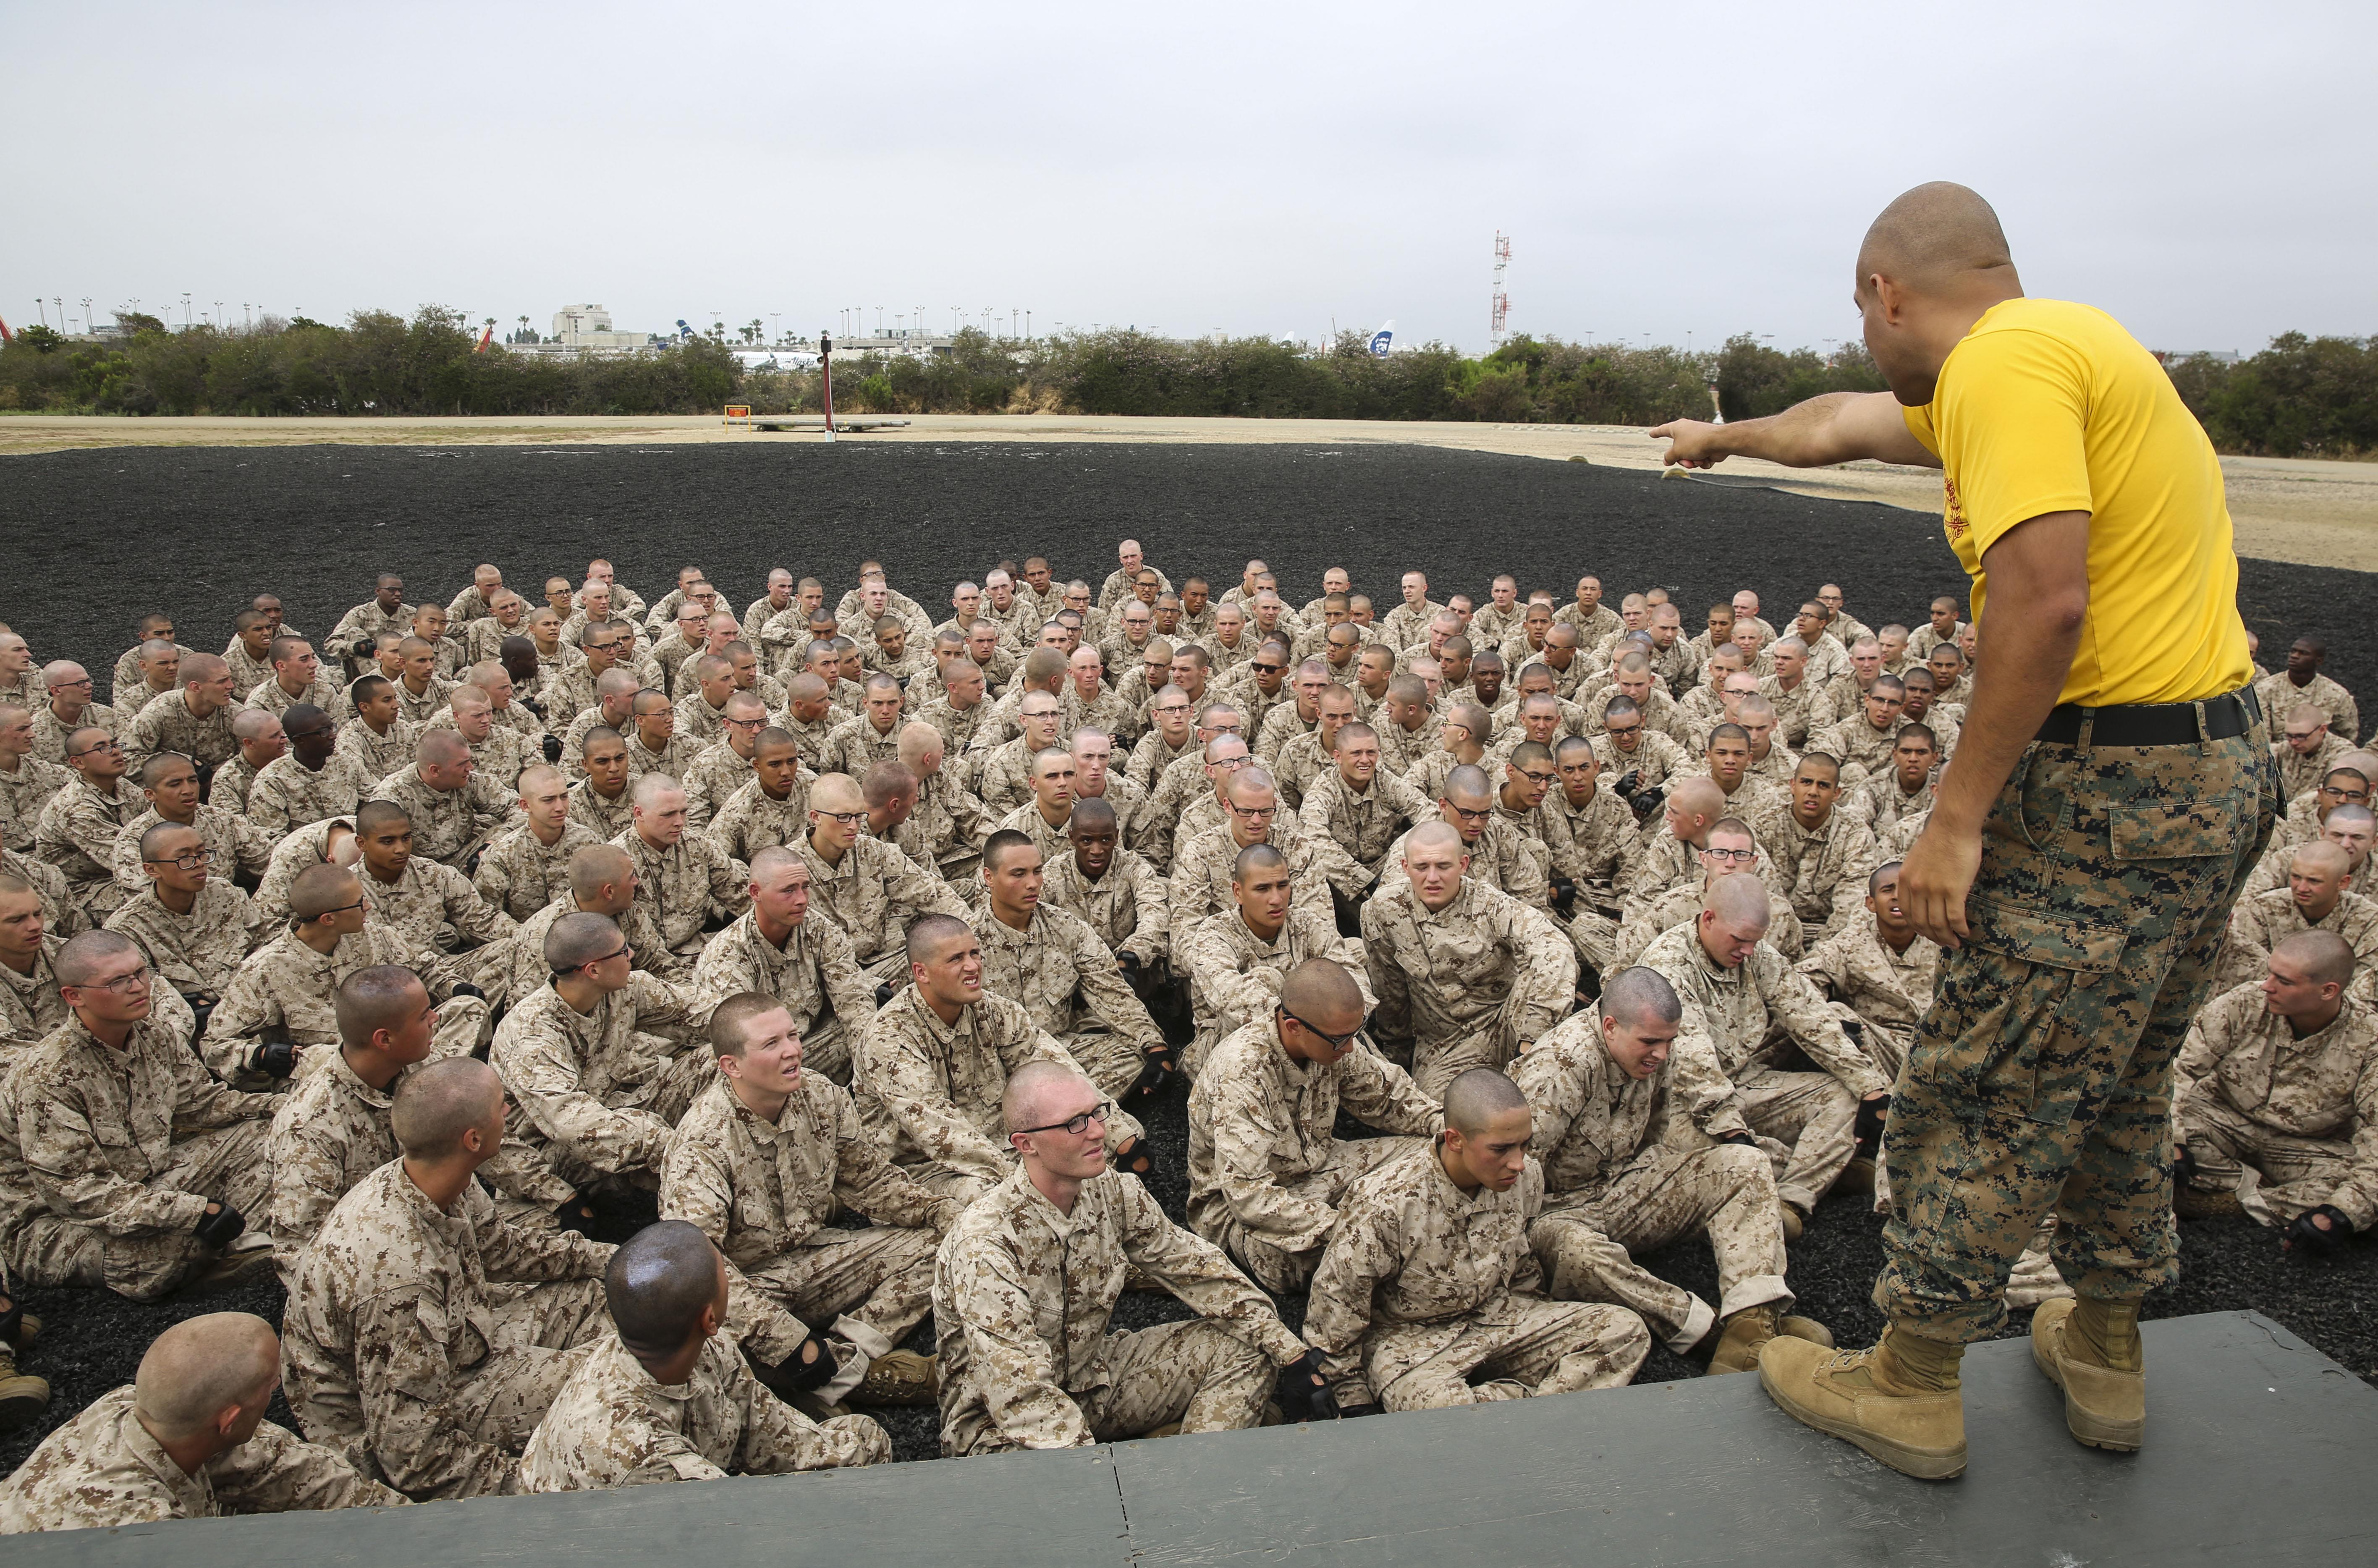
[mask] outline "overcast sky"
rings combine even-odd
[[[1513,330],[1709,345],[1737,330],[1819,346],[1856,333],[1848,272],[1862,228],[1892,194],[1927,178],[1964,180],[1995,202],[2030,292],[2100,304],[2155,348],[2254,350],[2283,329],[2357,335],[2376,331],[2371,79],[2378,6],[2330,5],[1783,6],[1111,5],[1087,6],[64,6],[2,0],[0,315],[17,326],[54,295],[104,320],[120,302],[240,317],[244,303],[324,318],[436,301],[503,322],[601,302],[624,329],[760,318],[804,332],[924,308],[928,327],[1029,308],[1035,327],[1131,323],[1169,332],[1314,333],[1394,320],[1399,339],[1486,347],[1494,233],[1510,233]]]

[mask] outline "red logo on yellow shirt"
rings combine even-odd
[[[1944,476],[1945,507],[1944,519],[1946,531],[1951,540],[1959,539],[1967,530],[1967,524],[1953,479]]]

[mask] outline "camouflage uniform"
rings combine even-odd
[[[392,683],[400,703],[400,717],[424,727],[447,705],[455,682],[433,672],[421,691],[414,691],[404,678],[400,677]]]
[[[1675,987],[1686,1009],[1678,1038],[1711,1055],[1735,1088],[1739,1110],[1754,1132],[1775,1143],[1777,1195],[1806,1215],[1832,1185],[1856,1153],[1854,1128],[1857,1100],[1892,1085],[1852,1043],[1812,984],[1764,939],[1739,967],[1724,970],[1710,959],[1692,923],[1672,927],[1648,947],[1638,962],[1662,975]],[[1779,1071],[1771,1065],[1785,1042],[1796,1044],[1820,1071]]]
[[[1980,871],[1965,907],[1972,934],[1942,958],[1938,990],[1894,1095],[1889,1138],[1894,1215],[1887,1224],[1876,1303],[1892,1317],[1922,1318],[1939,1337],[1982,1337],[2003,1318],[1999,1291],[2040,1215],[2056,1210],[2055,1263],[2063,1278],[2085,1298],[2130,1300],[2173,1277],[2177,1260],[2168,1188],[2170,1069],[2187,1026],[2209,984],[2231,900],[2268,831],[2276,787],[2263,724],[2244,735],[2184,748],[2096,748],[2034,742],[2000,795],[1983,834]]]
[[[0,772],[0,844],[24,855],[36,851],[36,830],[45,807],[52,797],[80,780],[71,770],[30,754],[19,760],[15,772]]]
[[[190,824],[210,853],[212,875],[228,880],[236,874],[261,877],[270,865],[273,844],[246,818],[234,811],[200,803]],[[166,823],[153,808],[129,819],[118,832],[113,850],[113,869],[117,884],[128,893],[138,893],[151,885],[140,860],[139,842],[150,830]]]
[[[199,889],[189,913],[181,914],[165,907],[152,888],[133,897],[106,920],[105,928],[129,938],[139,945],[150,965],[163,981],[186,996],[221,997],[267,923],[246,893],[227,880],[210,879]]]
[[[1920,788],[1912,794],[1901,790],[1894,768],[1884,768],[1844,794],[1836,808],[1837,815],[1866,823],[1874,832],[1880,844],[1904,820],[1929,813],[1937,793],[1938,772],[1928,774]]]
[[[207,1462],[197,1475],[186,1474],[136,1416],[136,1390],[128,1383],[103,1394],[51,1434],[0,1487],[0,1534],[118,1528],[161,1521],[404,1503],[404,1498],[355,1473],[343,1458],[268,1420],[241,1446]]]
[[[375,1170],[400,1157],[390,1120],[394,1089],[376,1090],[356,1077],[340,1050],[317,1050],[273,1116],[265,1148],[271,1179],[266,1220],[276,1245],[275,1266],[285,1288],[294,1289],[299,1263],[339,1200]],[[551,1227],[550,1212],[574,1193],[510,1135],[498,1157],[481,1169],[481,1179],[497,1191],[498,1211],[511,1211],[523,1222]],[[456,1052],[443,1016],[431,1060],[468,1052],[473,1042],[466,1036]]]
[[[1622,1385],[1630,1381],[1650,1351],[1650,1336],[1635,1313],[1613,1305],[1549,1301],[1527,1236],[1543,1203],[1544,1172],[1531,1157],[1510,1191],[1463,1192],[1446,1176],[1435,1142],[1409,1150],[1355,1182],[1340,1204],[1339,1225],[1312,1282],[1304,1330],[1341,1405],[1373,1402],[1390,1411],[1447,1407]]]
[[[1775,868],[1784,893],[1806,929],[1820,933],[1831,924],[1866,918],[1867,880],[1884,861],[1872,829],[1833,808],[1818,829],[1805,828],[1785,800],[1777,799],[1749,819],[1757,844]]]
[[[1128,952],[1147,967],[1166,960],[1171,951],[1169,891],[1163,880],[1134,851],[1117,847],[1106,873],[1094,882],[1081,871],[1070,847],[1045,864],[1042,904],[1078,916],[1118,960]]]
[[[46,934],[29,974],[21,974],[0,963],[0,1082],[5,1082],[23,1054],[72,1017],[58,990],[54,963],[64,938]]]
[[[418,947],[442,952],[496,947],[517,930],[510,917],[480,897],[469,880],[450,866],[415,856],[410,860],[395,883],[384,883],[366,868],[359,877],[369,919],[390,926]],[[494,998],[500,980],[499,953],[491,951],[457,967],[465,978],[475,978]]]
[[[1239,907],[1231,903],[1194,926],[1182,943],[1181,965],[1190,983],[1195,1037],[1182,1055],[1183,1069],[1194,1081],[1212,1049],[1234,1032],[1267,1018],[1277,1002],[1285,976],[1309,958],[1327,957],[1350,971],[1363,990],[1366,1012],[1376,1001],[1370,993],[1361,942],[1340,936],[1334,921],[1291,906],[1276,939],[1266,943],[1248,927]]]
[[[945,881],[927,872],[895,845],[863,834],[846,851],[838,867],[827,865],[806,836],[794,844],[811,875],[811,916],[823,916],[850,936],[856,960],[880,981],[907,975],[906,928],[916,916],[931,911],[966,918],[967,909]]]
[[[329,838],[334,828],[354,829],[352,816],[327,820],[294,830],[273,847],[254,900],[269,920],[287,920],[292,915],[287,896],[295,878],[308,868],[329,862]],[[366,875],[359,864],[353,868],[358,876]]]
[[[1490,886],[1537,910],[1546,909],[1550,897],[1549,849],[1541,839],[1527,836],[1498,812],[1490,818],[1475,842],[1465,842],[1462,852],[1471,858],[1463,879]],[[1409,832],[1390,845],[1382,864],[1387,868],[1401,868]]]
[[[175,690],[146,705],[122,736],[128,777],[137,777],[149,757],[160,752],[178,753],[207,768],[220,765],[239,753],[231,721],[240,710],[236,701],[219,707],[202,720],[190,713],[185,690]],[[32,765],[30,757],[22,766]]]
[[[474,771],[462,789],[438,789],[421,778],[417,762],[373,784],[365,798],[393,802],[406,810],[413,832],[413,856],[457,867],[505,825],[517,809],[517,797],[505,787]]]
[[[1332,761],[1307,787],[1296,820],[1307,837],[1334,841],[1366,875],[1338,891],[1351,898],[1371,885],[1371,880],[1391,868],[1387,850],[1399,840],[1399,832],[1435,819],[1434,802],[1401,778],[1388,774],[1383,765],[1367,788],[1357,794]]]
[[[794,928],[780,949],[759,930],[755,912],[748,909],[706,942],[694,970],[691,987],[711,1006],[744,990],[764,992],[784,1003],[802,1041],[805,1069],[844,1086],[852,1080],[852,1045],[876,1012],[873,988],[857,964],[848,937],[827,919],[806,917]]]
[[[687,1111],[662,1167],[660,1216],[694,1223],[718,1246],[730,1269],[728,1331],[762,1365],[775,1365],[799,1353],[811,1323],[832,1325],[833,1337],[859,1350],[819,1395],[832,1401],[857,1385],[871,1360],[887,1355],[930,1311],[933,1251],[960,1210],[955,1203],[931,1194],[891,1164],[864,1131],[847,1093],[807,1071],[775,1122],[764,1121],[744,1106],[727,1079],[717,1076]],[[877,1222],[863,1230],[842,1229],[827,1223],[845,1209]]]
[[[998,820],[992,831],[1016,831],[1030,838],[1041,854],[1043,864],[1070,849],[1070,841],[1066,835],[1066,822],[1050,825],[1037,800],[1028,801],[1011,811]],[[1067,810],[1070,820],[1070,804]]]
[[[311,682],[294,697],[269,671],[261,681],[244,685],[235,684],[235,688],[245,692],[244,706],[280,715],[298,704],[313,704],[329,715],[341,712],[342,688],[331,676],[318,672]]]
[[[975,749],[969,752],[971,789],[989,811],[1003,816],[1035,798],[1030,782],[1030,755],[1026,739],[1021,735],[986,749],[981,747],[982,735],[979,733]]]
[[[705,1044],[685,1045],[677,1036],[690,1035],[705,1022],[712,1004],[646,973],[632,971],[629,987],[600,998],[593,1013],[581,1015],[550,983],[517,1002],[497,1028],[488,1058],[518,1114],[513,1122],[523,1143],[541,1155],[561,1179],[581,1189],[603,1178],[624,1178],[646,1185],[656,1176],[674,1125],[716,1069]],[[669,1036],[653,1032],[654,1025],[671,1027]]]
[[[1807,749],[1812,737],[1830,730],[1839,720],[1828,685],[1811,672],[1788,692],[1772,676],[1759,682],[1760,694],[1766,696],[1773,706],[1776,721],[1775,736],[1778,743],[1797,749]]]
[[[210,1202],[224,1203],[251,1216],[261,1214],[268,1179],[262,1156],[272,1097],[230,1091],[210,1077],[187,1045],[191,1020],[177,999],[134,1027],[122,1052],[108,1047],[71,1020],[22,1057],[6,1089],[15,1103],[13,1133],[30,1185],[28,1212],[10,1217],[9,1272],[30,1286],[100,1285],[138,1300],[156,1299],[211,1260],[193,1231]]]
[[[2288,715],[2299,706],[2312,706],[2327,715],[2331,732],[2350,741],[2360,735],[2357,700],[2340,684],[2324,675],[2315,673],[2308,684],[2298,688],[2284,669],[2262,681],[2256,688],[2267,725],[2273,735],[2284,735]]]
[[[1711,1142],[1693,1131],[1686,1106],[1732,1096],[1707,1056],[1690,1050],[1675,1053],[1650,1079],[1635,1080],[1605,1050],[1598,1005],[1567,1021],[1515,1062],[1511,1075],[1527,1095],[1534,1119],[1530,1149],[1545,1172],[1546,1208],[1530,1227],[1528,1239],[1555,1299],[1614,1301],[1641,1315],[1678,1354],[1699,1342],[1718,1319],[1758,1305],[1786,1307],[1794,1298],[1784,1280],[1785,1249],[1771,1163],[1757,1148]],[[1718,1308],[1640,1267],[1630,1254],[1654,1251],[1694,1232],[1706,1232],[1715,1256],[1720,1289]],[[1747,1131],[1730,1107],[1716,1119],[1717,1132]]]
[[[1242,849],[1226,823],[1183,843],[1176,858],[1169,888],[1169,911],[1174,944],[1174,968],[1185,969],[1184,943],[1198,920],[1235,904],[1231,891],[1231,869]],[[1333,840],[1308,837],[1290,818],[1275,817],[1265,840],[1284,856],[1291,881],[1291,908],[1303,909],[1325,922],[1335,919],[1330,887],[1360,879],[1362,874]]]
[[[932,726],[943,738],[945,759],[952,762],[962,757],[970,745],[985,719],[992,711],[991,704],[981,701],[961,712],[954,707],[945,696],[926,702],[915,712],[915,718]]]
[[[354,606],[345,613],[324,640],[325,657],[344,657],[356,643],[389,631],[410,636],[412,623],[418,612],[418,606],[402,603],[393,610],[384,610],[375,598]]]
[[[1442,910],[1427,911],[1406,879],[1396,878],[1364,906],[1361,920],[1371,990],[1379,998],[1378,1026],[1387,1035],[1412,1040],[1413,1075],[1423,1092],[1438,1096],[1456,1075],[1474,1067],[1503,1068],[1519,1048],[1546,1034],[1572,1004],[1579,964],[1571,945],[1545,914],[1466,877],[1455,897]]]
[[[347,720],[340,728],[336,752],[352,760],[364,778],[374,783],[388,777],[413,762],[422,727],[399,717],[391,722],[385,735],[376,732],[359,717]]]
[[[444,959],[387,924],[370,923],[363,931],[342,937],[329,955],[317,953],[287,928],[242,959],[210,1016],[198,1048],[210,1070],[227,1082],[255,1075],[254,1059],[267,1038],[286,1038],[298,1047],[301,1071],[310,1070],[322,1047],[335,1047],[340,1040],[333,1002],[337,986],[363,968],[390,964],[412,968],[435,996],[448,992],[462,972],[453,959]],[[488,1014],[486,1002],[463,996],[442,1003],[437,1032],[437,1055],[469,1054]]]
[[[582,1358],[572,1350],[595,1341],[608,1326],[600,1275],[613,1249],[577,1234],[507,1225],[477,1182],[467,1183],[450,1212],[437,1208],[394,1160],[368,1175],[338,1202],[300,1264],[283,1317],[282,1360],[289,1406],[309,1434],[366,1474],[419,1501],[517,1491],[518,1452]]]
[[[298,827],[336,817],[351,817],[373,782],[353,754],[335,750],[318,772],[308,770],[292,754],[278,758],[258,772],[247,792],[246,813],[248,820],[268,841],[275,843]]]
[[[1159,730],[1151,727],[1135,745],[1128,760],[1122,772],[1153,795],[1158,779],[1174,763],[1201,753],[1194,730],[1185,735],[1182,747],[1175,748],[1168,743]]]
[[[46,702],[32,712],[35,755],[49,762],[64,765],[66,744],[72,731],[87,727],[97,727],[120,739],[121,729],[114,707],[95,702],[89,702],[71,724],[60,721]]]
[[[1172,1224],[1136,1179],[1112,1170],[1082,1184],[1070,1215],[1058,1213],[1020,1167],[961,1217],[939,1251],[932,1302],[942,1367],[943,1454],[953,1458],[1024,1448],[1064,1448],[1141,1435],[1172,1421],[1185,1433],[1256,1426],[1279,1367],[1301,1358],[1306,1347],[1281,1324],[1271,1302],[1214,1245]],[[1196,1320],[1110,1335],[1111,1313],[1134,1267],[1193,1308]]]
[[[815,772],[824,753],[826,739],[844,719],[831,709],[814,724],[806,724],[792,716],[787,708],[771,715],[771,722],[793,736],[801,763]]]
[[[669,949],[689,965],[701,952],[705,926],[714,911],[730,918],[750,906],[749,867],[728,856],[712,839],[690,832],[667,848],[655,848],[632,826],[611,842],[629,855],[639,880],[635,897]]]
[[[1440,1108],[1364,1039],[1335,1064],[1292,1061],[1279,1043],[1276,1023],[1267,1009],[1252,1017],[1216,1046],[1190,1094],[1187,1217],[1198,1234],[1219,1246],[1267,1289],[1285,1293],[1304,1289],[1339,1220],[1338,1208],[1355,1180],[1435,1135],[1440,1126]],[[1333,1131],[1341,1110],[1390,1136],[1339,1141]]]
[[[2378,999],[2378,902],[2351,892],[2340,893],[2334,908],[2317,923],[2309,922],[2288,886],[2243,897],[2233,907],[2215,983],[2225,987],[2257,983],[2264,977],[2271,950],[2290,935],[2315,928],[2333,932],[2347,942],[2354,954],[2356,969],[2348,992],[2367,1004]]]
[[[946,764],[943,771],[919,781],[917,802],[908,818],[895,829],[891,842],[918,865],[952,882],[971,873],[979,865],[979,846],[991,831],[990,815],[979,800],[953,778]]]
[[[1895,951],[1881,939],[1871,913],[1861,911],[1856,919],[1841,921],[1796,966],[1832,995],[1838,1013],[1855,1017],[1863,1026],[1865,1052],[1888,1078],[1895,1079],[1916,1038],[1918,1024],[1932,1004],[1941,953],[1939,945],[1917,933],[1904,952]]]
[[[549,846],[538,840],[524,817],[498,832],[483,853],[472,880],[481,898],[516,922],[529,919],[568,888],[567,863],[578,849],[602,842],[588,826],[565,819],[558,840]]]
[[[2248,1212],[2263,1223],[2282,1230],[2312,1208],[2334,1205],[2359,1232],[2378,1220],[2378,1016],[2359,1001],[2348,999],[2336,1018],[2315,1033],[2299,1037],[2289,1021],[2268,1011],[2258,985],[2246,985],[2216,997],[2193,1021],[2176,1065],[2175,1136],[2194,1155],[2198,1188],[2237,1191]]]
[[[1609,951],[1609,973],[1636,964],[1654,940],[1675,926],[1695,920],[1699,915],[1706,888],[1705,876],[1681,880],[1651,899],[1632,903]],[[1805,950],[1805,931],[1790,902],[1771,886],[1767,888],[1770,921],[1765,939],[1788,959],[1797,962]]]
[[[519,1490],[523,1492],[572,1491],[727,1477],[730,1465],[739,1474],[763,1475],[888,1462],[893,1457],[888,1437],[873,1418],[848,1414],[815,1423],[761,1385],[726,1336],[711,1337],[684,1382],[663,1386],[623,1344],[615,1330],[589,1347],[528,1442],[520,1465]]]
[[[516,1004],[546,986],[554,973],[544,957],[544,943],[554,924],[563,916],[582,911],[574,893],[565,886],[552,903],[522,923],[494,963],[501,964],[508,996]],[[679,984],[691,984],[691,970],[665,947],[643,905],[631,903],[627,910],[611,917],[633,950],[631,970],[651,974]]]
[[[139,796],[120,782],[113,797],[102,795],[78,775],[67,785],[50,796],[40,809],[33,835],[33,852],[65,876],[72,901],[97,920],[104,920],[136,890],[116,881],[114,861],[117,842],[126,822],[133,819],[139,809]]]
[[[966,1204],[1005,1178],[1017,1160],[1003,1129],[1001,1101],[1009,1075],[1027,1060],[1046,1059],[1081,1068],[1055,1039],[1034,1024],[1020,1004],[986,990],[980,1001],[962,1009],[955,1024],[944,1024],[912,984],[893,996],[861,1037],[853,1093],[868,1132],[910,1177],[933,1192]],[[1109,1122],[1109,1144],[1118,1144],[1141,1132],[1135,1120],[1118,1110]]]
[[[1024,931],[1016,931],[997,918],[985,904],[970,918],[984,957],[982,983],[987,991],[1021,1004],[1035,1025],[1055,1038],[1105,1093],[1120,1097],[1147,1065],[1147,1051],[1163,1046],[1163,1036],[1143,1003],[1123,978],[1115,958],[1080,917],[1049,904],[1035,905]]]
[[[688,796],[688,832],[703,831],[715,820],[718,812],[737,792],[755,779],[751,763],[722,737],[703,748],[679,781]],[[805,778],[796,793],[805,801],[808,784],[814,777],[804,765],[797,764],[798,773]]]
[[[592,779],[582,778],[569,787],[567,814],[570,820],[583,824],[604,842],[611,842],[624,833],[632,832],[632,794],[624,784],[616,796],[606,796],[595,792]]]

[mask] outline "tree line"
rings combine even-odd
[[[1881,389],[1883,380],[1860,344],[1782,352],[1743,333],[1712,353],[1520,337],[1479,358],[1435,342],[1381,359],[1352,331],[1320,351],[1261,338],[1181,341],[1121,330],[1017,341],[968,329],[945,354],[838,356],[835,389],[839,412],[876,413],[1028,413],[1339,418],[1630,425],[1710,415],[1712,395],[1728,420],[1766,415],[1819,392]],[[619,359],[475,351],[478,337],[456,311],[426,305],[411,317],[366,310],[340,327],[302,318],[243,329],[168,329],[153,317],[119,316],[127,335],[91,344],[36,326],[0,349],[0,412],[258,415],[630,415],[714,413],[731,401],[765,413],[820,412],[823,391],[816,370],[745,368],[722,341],[698,338]],[[2174,382],[2223,452],[2354,458],[2378,451],[2378,340],[2288,334],[2236,364],[2194,357],[2171,365]]]

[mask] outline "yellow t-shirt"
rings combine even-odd
[[[1951,546],[1973,580],[1972,611],[1980,619],[1988,586],[1981,558],[1998,538],[2033,517],[2069,509],[2091,513],[2087,564],[2091,597],[2080,644],[2059,700],[2092,706],[2191,701],[2247,685],[2253,672],[2236,601],[2238,570],[2221,472],[2210,442],[2156,360],[2109,316],[2093,307],[2053,299],[2004,301],[1983,315],[1946,360],[1929,406],[1902,409],[1909,431],[1944,462],[1945,529]]]

